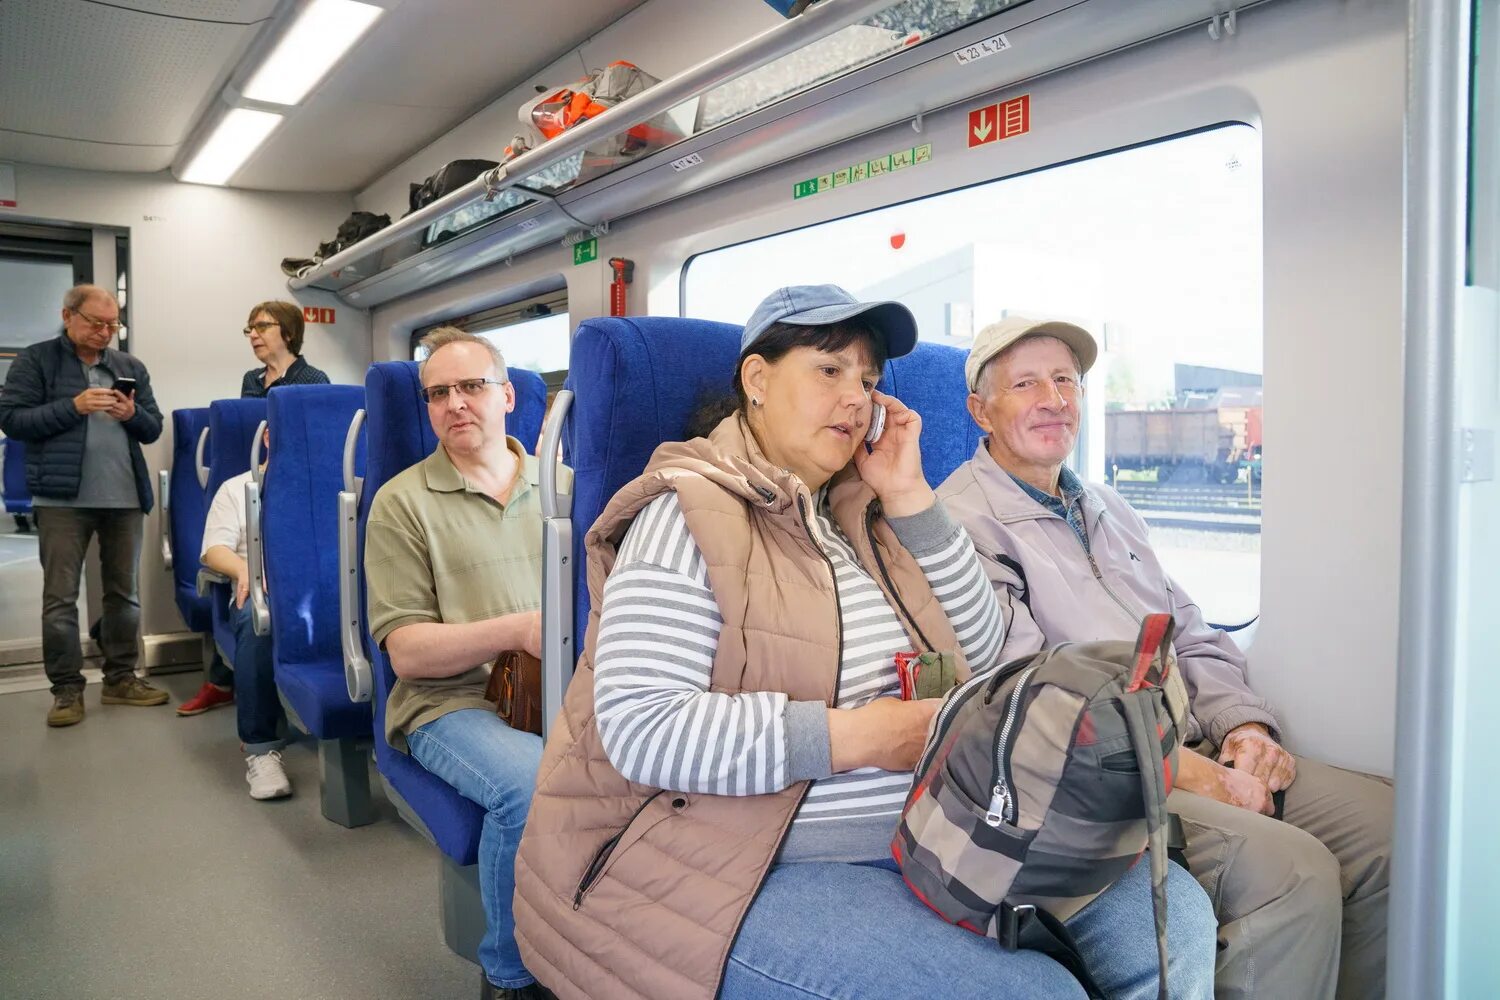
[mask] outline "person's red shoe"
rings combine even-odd
[[[179,706],[176,711],[179,716],[191,716],[201,714],[215,708],[235,703],[233,690],[225,691],[205,681],[196,695]]]

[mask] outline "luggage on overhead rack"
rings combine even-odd
[[[339,226],[334,239],[320,243],[313,258],[284,258],[281,263],[281,268],[287,276],[298,277],[316,268],[321,262],[350,247],[391,224],[389,215],[355,210]]]
[[[657,84],[659,80],[628,61],[616,61],[575,83],[554,89],[522,105],[518,112],[522,125],[532,132],[536,142],[520,134],[507,151],[507,160],[559,135]],[[576,179],[579,183],[608,172],[629,159],[674,144],[691,134],[678,126],[669,114],[663,113],[586,147]],[[554,186],[554,191],[569,185],[565,181]]]

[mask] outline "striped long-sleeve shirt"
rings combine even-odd
[[[912,775],[869,767],[832,774],[826,704],[794,701],[782,692],[717,693],[709,690],[722,619],[708,581],[705,564],[674,493],[666,493],[645,507],[627,532],[614,570],[605,586],[595,660],[596,717],[605,750],[618,770],[636,783],[673,790],[735,795],[770,794],[802,779],[814,781],[782,848],[782,862],[821,860],[862,861],[884,857]],[[843,655],[836,708],[853,709],[882,696],[900,697],[895,655],[912,647],[899,618],[831,518],[821,495],[811,525],[834,570],[843,628]],[[966,659],[976,673],[994,668],[1005,635],[1002,613],[967,535],[938,504],[924,513],[889,521],[899,540],[917,560],[955,629]]]

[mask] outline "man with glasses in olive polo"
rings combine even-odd
[[[158,439],[163,425],[145,366],[132,356],[108,346],[120,328],[118,303],[109,291],[87,283],[70,289],[63,298],[63,335],[26,348],[13,363],[0,396],[0,431],[27,443],[26,477],[33,497],[43,575],[43,659],[55,701],[46,718],[50,727],[70,726],[84,719],[82,654],[77,605],[85,555],[92,538],[98,537],[102,588],[102,615],[98,639],[104,657],[102,703],[136,706],[162,705],[169,696],[136,675],[140,617],[138,574],[144,515],[152,509],[153,493],[142,446]]]
[[[441,327],[422,339],[428,354],[419,371],[429,419],[439,442],[432,455],[386,482],[374,498],[367,525],[365,558],[369,631],[386,652],[397,679],[386,704],[385,732],[388,742],[486,810],[479,847],[480,887],[488,925],[478,953],[491,997],[539,1000],[552,997],[523,966],[513,935],[512,903],[516,852],[532,797],[543,744],[539,736],[511,729],[485,697],[490,665],[502,651],[521,650],[541,656],[542,517],[539,494],[539,461],[506,433],[506,418],[517,402],[502,355],[490,342],[453,327]],[[559,469],[565,489],[572,473]]]

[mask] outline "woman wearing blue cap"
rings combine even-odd
[[[885,361],[915,347],[915,320],[900,303],[861,303],[838,287],[783,287],[763,301],[745,327],[730,412],[704,437],[659,447],[643,475],[616,495],[586,537],[593,608],[585,650],[545,755],[517,866],[517,935],[526,965],[562,997],[1083,997],[1082,988],[1064,968],[1036,951],[1010,951],[934,916],[904,885],[889,848],[939,697],[917,698],[901,674],[908,653],[937,653],[959,679],[994,668],[1005,630],[1003,615],[968,538],[942,507],[921,473],[919,414],[874,389]],[[1114,998],[1157,996],[1156,954],[1147,866],[1139,866],[1068,923],[1095,979]],[[1215,922],[1207,898],[1188,874],[1174,867],[1170,879],[1170,996],[1195,1000],[1212,997]]]

